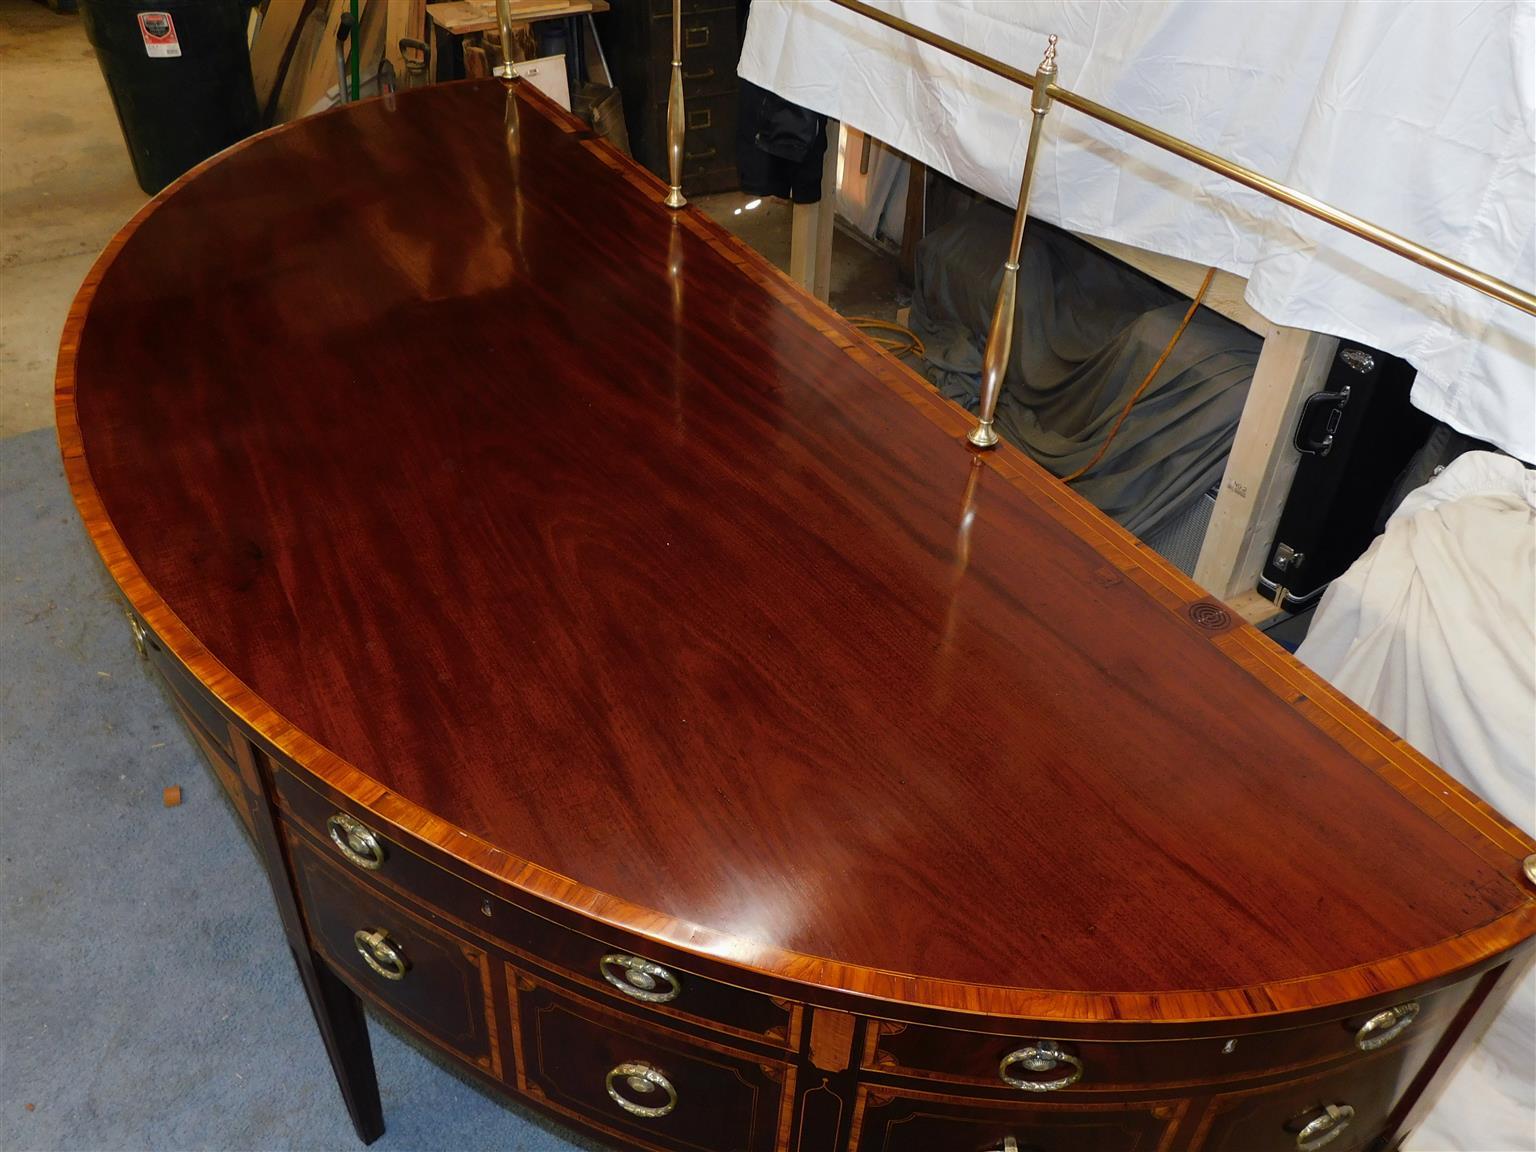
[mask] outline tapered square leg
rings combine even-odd
[[[361,1000],[317,957],[305,950],[293,947],[292,952],[347,1110],[359,1139],[365,1144],[371,1144],[385,1131],[365,1012]]]

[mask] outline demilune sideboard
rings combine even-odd
[[[364,1008],[390,1016],[485,1082],[616,1147],[717,1152],[1340,1152],[1396,1148],[1530,958],[1536,914],[1529,838],[1011,447],[980,456],[965,447],[966,416],[698,211],[665,209],[663,186],[526,86],[489,79],[355,104],[253,137],[159,194],[109,245],[79,292],[61,346],[56,405],[64,465],[86,528],[127,602],[130,628],[255,844],[352,1121],[364,1142],[384,1130]]]

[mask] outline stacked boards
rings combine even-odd
[[[336,54],[336,38],[344,17],[352,11],[352,0],[265,0],[261,20],[251,46],[252,74],[264,126],[284,122],[337,102],[341,94]],[[426,0],[358,0],[359,33],[358,39],[359,71],[366,92],[376,85],[380,61],[389,61],[399,75],[403,70],[398,44],[401,38],[423,38]]]

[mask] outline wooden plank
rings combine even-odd
[[[463,49],[466,78],[475,79],[490,77],[490,66],[487,54],[484,48],[479,46],[466,44]]]
[[[251,67],[258,108],[264,125],[271,123],[278,95],[288,71],[303,28],[317,0],[287,0],[275,3],[269,2],[251,48]]]
[[[835,218],[839,121],[828,119],[826,124],[827,146],[823,161],[822,198],[814,204],[795,204],[792,211],[789,274],[820,301],[829,300],[832,241],[835,229]]]
[[[1299,329],[1274,327],[1265,340],[1222,480],[1220,490],[1194,574],[1195,581],[1225,601],[1255,590],[1300,458],[1290,440],[1303,401],[1322,386],[1336,353],[1338,339]]]
[[[1074,232],[1079,238],[1191,298],[1195,295],[1208,267],[1199,263],[1165,255],[1116,241]],[[1265,335],[1276,326],[1246,303],[1244,296],[1247,284],[1246,278],[1218,269],[1203,304],[1219,314],[1260,335]]]
[[[334,35],[341,13],[346,6],[345,0],[317,0],[302,25],[289,66],[277,95],[273,112],[273,123],[288,122],[303,114],[314,100],[305,98],[314,90],[317,74],[322,72],[330,78],[319,90],[322,94],[326,85],[335,81]]]
[[[1255,589],[1250,589],[1246,592],[1224,598],[1224,603],[1247,622],[1259,627],[1286,613]]]
[[[377,68],[381,60],[386,58],[388,13],[389,0],[362,0],[360,11],[360,30],[357,38],[361,80],[364,94],[377,93],[375,78]]]
[[[425,40],[425,0],[385,0],[386,10],[384,56],[393,66],[398,83],[402,84],[405,73],[405,60],[398,44],[402,38]]]
[[[448,0],[448,2],[431,4],[426,11],[432,23],[454,36],[490,30],[499,26],[495,0]],[[519,23],[548,19],[556,19],[609,11],[607,0],[508,0],[512,18]]]

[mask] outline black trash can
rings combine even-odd
[[[152,195],[201,161],[258,130],[259,123],[247,39],[248,0],[81,0],[82,17],[110,92],[139,185]]]

